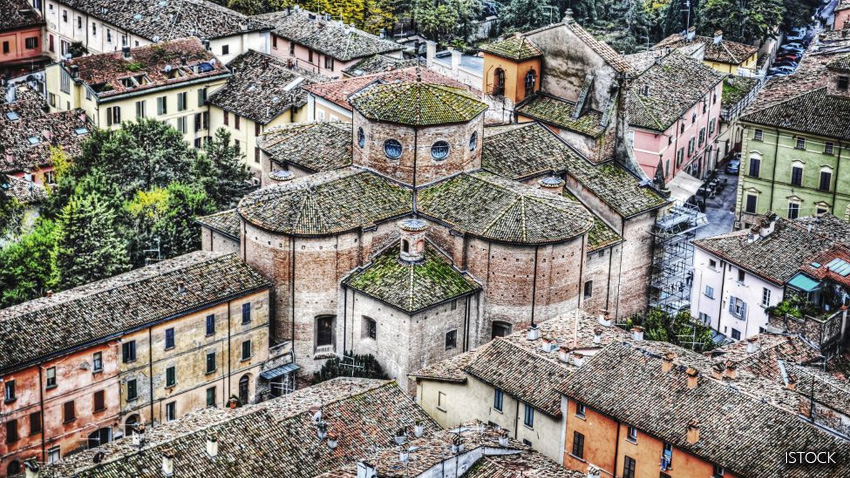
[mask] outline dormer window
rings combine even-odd
[[[431,155],[433,159],[437,161],[441,161],[445,159],[448,155],[450,147],[446,141],[441,140],[434,143],[431,148]]]
[[[387,157],[391,159],[396,160],[400,158],[402,154],[402,146],[400,142],[394,139],[389,139],[384,142],[384,151]]]

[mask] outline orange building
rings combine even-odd
[[[269,283],[234,255],[198,252],[0,310],[0,377],[4,399],[0,406],[0,477],[21,473],[24,460],[34,457],[40,462],[55,462],[76,449],[97,447],[127,433],[136,424],[170,421],[196,409],[227,405],[233,396],[242,403],[256,402],[257,384],[269,351]]]
[[[42,32],[45,23],[37,11],[25,0],[3,0],[0,4],[0,74],[7,78],[19,76],[31,71],[40,70],[50,59],[43,55]]]
[[[563,407],[566,411],[564,449],[564,467],[588,472],[588,476],[626,478],[658,477],[663,478],[782,478],[822,476],[850,476],[850,445],[838,436],[804,422],[766,399],[757,398],[717,379],[702,375],[696,367],[711,366],[711,362],[704,357],[688,352],[686,356],[676,357],[672,352],[660,357],[650,344],[644,349],[638,344],[615,343],[607,347],[571,375],[558,389],[565,396]],[[803,467],[786,464],[786,451],[833,451],[837,462],[829,465],[810,465]]]
[[[517,34],[512,37],[482,46],[484,59],[482,91],[490,109],[488,113],[488,121],[504,123],[510,123],[516,105],[540,90],[540,75],[543,54],[537,46],[522,34]]]

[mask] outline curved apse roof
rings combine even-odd
[[[487,105],[474,97],[464,89],[416,81],[417,82],[389,83],[377,84],[349,98],[350,104],[359,112],[371,120],[388,122],[412,126],[432,126],[442,124],[458,123],[470,121],[482,113],[487,109]]]

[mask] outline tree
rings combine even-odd
[[[669,314],[659,309],[650,309],[645,315],[630,318],[627,323],[628,328],[640,324],[645,330],[645,339],[668,342],[672,344],[702,352],[714,349],[717,345],[713,340],[714,333],[711,328],[694,320],[691,316],[689,311],[683,311],[676,314]]]
[[[320,371],[314,373],[313,384],[315,384],[338,377],[356,377],[363,378],[384,379],[388,378],[384,372],[380,364],[373,355],[355,355],[350,351],[345,354],[349,361],[346,363],[354,366],[345,367],[346,362],[342,361],[339,357],[335,357],[325,362]]]
[[[244,156],[232,143],[230,133],[221,127],[215,134],[215,138],[206,145],[204,152],[195,162],[193,166],[192,174],[196,182],[201,186],[215,206],[220,209],[232,208],[252,188],[251,183],[252,174],[244,163]]]
[[[0,240],[10,236],[15,235],[20,231],[21,223],[24,213],[24,207],[18,200],[7,192],[11,187],[9,181],[4,174],[0,173]]]
[[[547,1],[533,0],[511,0],[507,7],[502,10],[501,18],[504,29],[510,31],[528,31],[560,20],[559,14],[556,8]]]
[[[0,251],[0,286],[0,308],[6,307],[43,296],[47,290],[57,287],[57,278],[54,257],[57,233],[57,227],[53,221],[39,220],[34,229],[21,237],[17,242],[9,244]]]
[[[776,36],[776,28],[780,25],[785,10],[782,0],[707,0],[700,6],[698,24],[701,31],[712,32],[718,29],[724,31],[724,38],[735,41],[749,43],[758,40],[765,40]]]
[[[411,10],[419,31],[427,37],[439,41],[446,41],[457,40],[464,41],[473,33],[476,26],[475,22],[481,12],[481,3],[477,0],[413,0]]]
[[[117,227],[115,211],[108,206],[108,202],[97,193],[74,195],[63,209],[59,218],[59,226],[55,257],[56,268],[59,272],[59,282],[62,288],[69,288],[108,277],[126,271],[131,267],[126,242],[122,233]]]

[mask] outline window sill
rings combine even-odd
[[[575,417],[586,421],[586,415],[584,415],[576,414]]]
[[[45,387],[45,390],[50,390],[55,389],[59,386],[54,384],[55,385],[49,385]]]
[[[437,406],[436,409],[442,412],[446,413],[448,411],[444,408],[439,407],[441,406]]]
[[[570,457],[583,463],[584,463],[588,462],[584,459],[585,458],[579,457],[571,453],[569,453],[569,455]]]
[[[625,441],[628,443],[635,445],[637,445],[637,440],[635,439],[626,438]]]
[[[105,412],[108,409],[106,408],[101,408],[103,409],[98,409],[93,411],[94,414],[97,414]]]
[[[215,370],[207,371],[206,370],[205,375],[211,375],[216,373],[217,371],[217,369],[213,369]]]
[[[174,383],[169,385],[167,385],[164,387],[166,391],[170,391],[176,388],[177,384],[177,382]]]
[[[99,374],[103,372],[103,369],[99,369],[97,370],[92,370],[92,374],[94,375]]]
[[[496,407],[491,407],[491,410],[497,413],[502,414],[503,414],[503,410],[495,408]]]
[[[9,404],[15,402],[17,399],[17,397],[13,397],[15,398],[4,399],[4,404]]]
[[[247,357],[242,357],[240,360],[240,362],[245,362],[250,361],[253,357],[254,356],[251,356]]]

